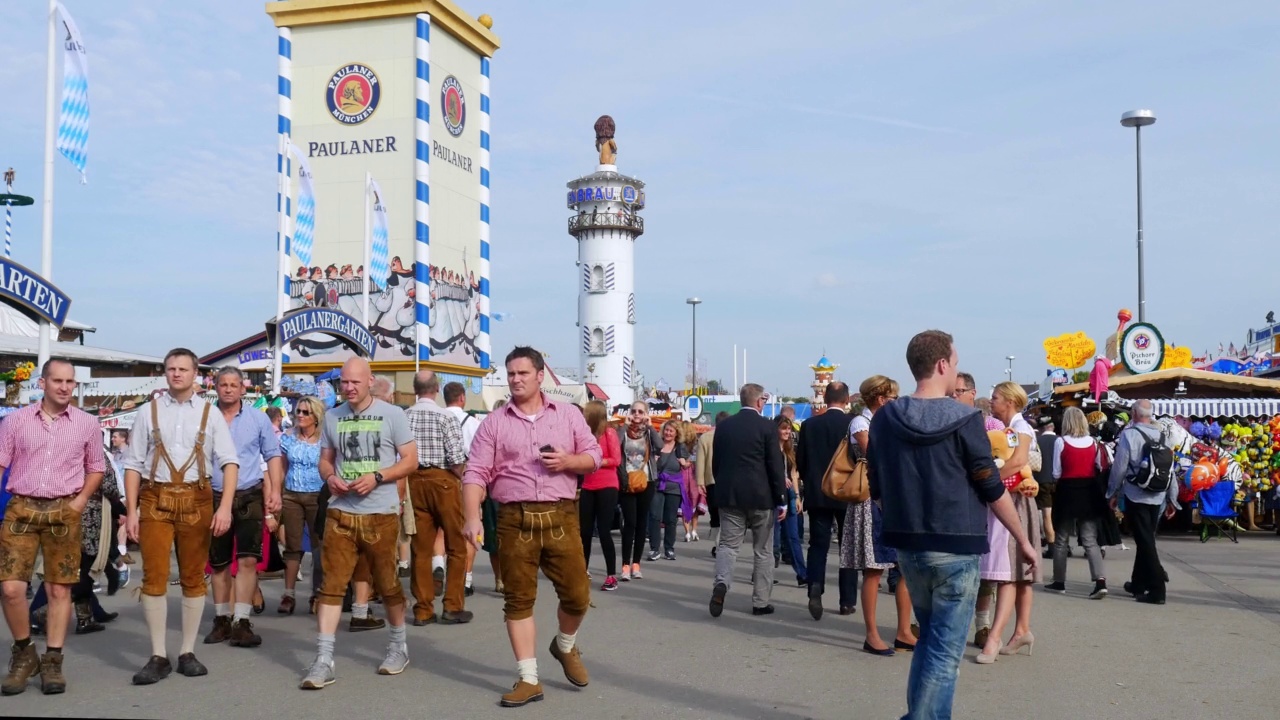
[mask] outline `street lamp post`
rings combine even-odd
[[[1122,114],[1121,123],[1123,127],[1131,127],[1135,129],[1136,152],[1137,225],[1138,277],[1138,322],[1145,322],[1144,246],[1141,145],[1141,128],[1156,123],[1156,117],[1152,110],[1132,110]]]
[[[1009,380],[1013,381],[1013,362],[1016,358],[1012,355],[1006,356],[1008,363],[1008,367],[1005,373],[1009,376]]]
[[[696,306],[702,302],[698,297],[689,297],[685,302],[691,306],[692,314],[692,355],[691,368],[692,394],[697,394],[696,371]]]

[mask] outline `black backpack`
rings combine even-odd
[[[1165,492],[1171,485],[1175,460],[1173,450],[1166,444],[1166,433],[1162,431],[1158,439],[1153,440],[1140,430],[1135,430],[1144,436],[1142,464],[1136,476],[1130,480],[1137,487],[1152,492]]]

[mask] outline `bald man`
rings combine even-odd
[[[416,601],[413,610],[414,626],[437,622],[433,599],[442,592],[437,586],[432,557],[437,528],[443,533],[448,557],[447,582],[443,590],[443,612],[438,619],[443,624],[469,623],[473,614],[464,609],[467,544],[462,534],[463,516],[461,484],[466,459],[461,428],[457,419],[436,401],[441,387],[438,379],[432,371],[420,371],[414,377],[414,390],[417,401],[406,413],[417,446],[417,469],[409,475],[408,487],[418,532],[413,538],[413,566],[411,589]]]
[[[358,560],[365,560],[387,613],[391,641],[377,673],[390,676],[401,673],[408,664],[405,600],[396,567],[396,550],[401,502],[398,486],[417,466],[417,452],[407,418],[400,409],[371,395],[372,375],[367,360],[358,357],[347,361],[341,372],[341,391],[347,402],[326,414],[321,440],[319,470],[331,492],[322,544],[323,583],[319,593],[317,655],[301,684],[302,689],[320,689],[336,681],[333,657],[336,631],[346,587],[351,580]]]

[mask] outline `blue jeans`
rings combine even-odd
[[[782,523],[775,522],[774,529],[774,539],[776,552],[780,553],[785,541],[790,561],[798,582],[802,584],[807,584],[808,578],[799,525],[799,516],[789,510],[788,514]]]
[[[979,581],[979,556],[933,552],[898,550],[898,557],[903,577],[907,584],[920,629],[920,635],[912,660],[907,687],[908,711],[902,720],[946,720],[950,718],[959,665],[964,653],[968,629],[974,613]]]

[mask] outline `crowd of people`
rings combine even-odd
[[[589,559],[598,541],[605,565],[602,592],[642,579],[641,561],[677,560],[676,541],[697,542],[704,514],[715,565],[709,614],[722,615],[747,531],[752,533],[752,615],[770,615],[775,571],[785,560],[807,592],[811,617],[821,620],[830,545],[839,544],[838,609],[845,616],[862,607],[865,653],[885,657],[912,651],[907,717],[946,717],[971,622],[980,665],[1035,647],[1031,621],[1042,531],[1054,564],[1048,591],[1065,592],[1065,558],[1074,533],[1084,546],[1097,599],[1108,594],[1101,547],[1118,539],[1114,510],[1123,501],[1138,552],[1128,591],[1141,602],[1164,604],[1166,578],[1153,544],[1159,514],[1176,509],[1176,488],[1161,482],[1150,403],[1135,404],[1133,424],[1108,443],[1094,438],[1081,411],[1071,408],[1036,432],[1022,414],[1028,397],[1014,382],[999,383],[981,411],[973,376],[957,371],[958,356],[950,335],[931,330],[913,337],[906,354],[917,387],[906,397],[892,378],[875,374],[862,382],[856,400],[842,381],[825,388],[826,411],[797,428],[792,418],[765,419],[766,392],[754,383],[740,389],[741,410],[700,435],[687,423],[672,420],[655,429],[644,402],[635,403],[617,428],[600,401],[577,407],[542,394],[543,357],[532,348],[517,348],[505,359],[511,398],[480,421],[466,411],[462,385],[441,385],[429,370],[414,376],[415,403],[405,411],[391,403],[363,359],[348,360],[341,373],[343,403],[331,409],[314,396],[297,399],[289,423],[244,404],[245,379],[236,367],[216,371],[214,404],[195,391],[196,355],[178,348],[164,358],[168,389],[139,414],[130,438],[105,449],[96,420],[70,405],[75,373],[67,361],[50,360],[41,371],[45,398],[0,423],[0,462],[11,494],[0,535],[0,579],[14,646],[3,694],[20,694],[37,674],[45,694],[65,691],[61,652],[73,613],[77,632],[92,632],[114,617],[95,603],[92,575],[106,570],[114,590],[129,580],[113,517],[142,556],[141,608],[151,640],[151,656],[132,682],[158,683],[174,671],[165,642],[171,557],[176,548],[182,636],[176,670],[189,678],[208,674],[194,651],[210,589],[215,613],[204,644],[261,645],[250,618],[265,606],[258,579],[278,544],[283,546],[280,614],[294,614],[301,562],[308,547],[312,556],[310,612],[316,616],[316,653],[299,686],[316,691],[335,682],[334,634],[345,609],[353,632],[387,627],[389,641],[378,674],[399,675],[409,664],[406,624],[466,624],[476,549],[490,555],[519,679],[499,702],[513,708],[541,699],[533,616],[539,571],[553,583],[558,598],[557,631],[549,651],[574,687],[589,684],[576,637],[590,603]],[[867,498],[843,503],[823,493],[823,478],[839,451],[866,470]],[[47,636],[46,654],[36,654],[25,595],[36,572],[43,578],[36,625]],[[894,598],[897,625],[891,643],[877,629],[881,582]],[[621,568],[612,536],[620,519]],[[369,611],[374,597],[382,602],[385,620]],[[35,462],[51,453],[59,459],[53,466]]]

